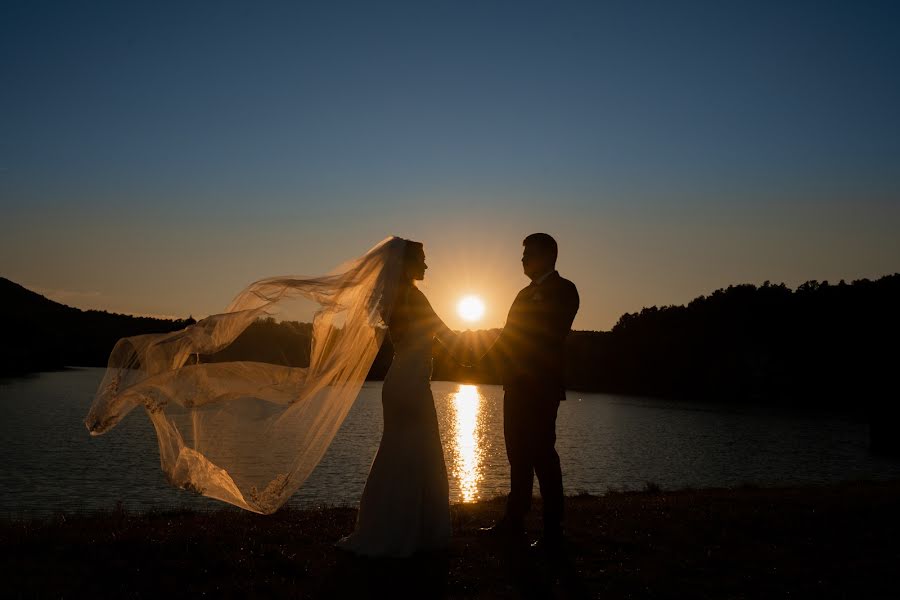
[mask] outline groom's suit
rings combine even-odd
[[[579,306],[579,296],[574,284],[552,271],[519,292],[511,307],[504,329],[491,351],[500,363],[504,389],[504,431],[507,453],[511,471],[511,486],[505,517],[516,522],[522,521],[530,508],[534,475],[537,474],[544,506],[544,530],[560,528],[563,511],[563,491],[559,457],[555,450],[555,424],[559,402],[565,399],[564,374],[564,344]]]

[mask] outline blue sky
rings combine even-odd
[[[0,274],[79,306],[150,314],[206,314],[220,310],[241,287],[256,278],[281,273],[320,273],[394,233],[425,241],[431,267],[424,289],[451,326],[465,327],[453,314],[453,303],[464,293],[482,294],[489,305],[483,326],[500,326],[516,289],[526,283],[517,264],[523,235],[541,230],[555,234],[561,245],[560,271],[578,284],[584,302],[575,327],[607,330],[623,312],[654,304],[682,303],[729,283],[875,277],[900,269],[900,5],[888,2],[714,2],[530,3],[518,2],[310,3],[6,2],[0,7]]]

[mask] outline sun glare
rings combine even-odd
[[[484,315],[485,308],[483,301],[479,297],[472,295],[463,297],[458,303],[457,308],[458,313],[465,321],[475,321],[479,319]]]

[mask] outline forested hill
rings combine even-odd
[[[578,390],[666,396],[703,397],[725,401],[744,399],[795,405],[810,403],[899,403],[900,399],[900,273],[872,281],[864,279],[850,283],[806,282],[793,291],[783,284],[735,285],[697,298],[685,306],[653,307],[623,315],[610,332],[573,331],[567,340],[567,386]],[[463,374],[438,350],[434,379],[455,379]],[[469,332],[469,344],[483,345],[499,332]],[[488,365],[474,376],[481,382],[496,382],[494,366]]]
[[[897,402],[897,369],[900,363],[900,273],[874,280],[858,280],[850,284],[809,281],[792,291],[784,285],[737,285],[697,298],[687,305],[644,309],[640,313],[623,315],[604,344],[594,345],[587,339],[573,338],[571,381],[583,387],[661,395],[703,394],[726,399],[741,396],[793,403],[836,401],[842,403],[861,403],[874,393],[890,394],[878,401]],[[583,360],[584,348],[591,348],[595,358]],[[604,365],[595,373],[590,362]]]
[[[577,390],[677,397],[702,397],[727,401],[744,399],[794,405],[809,403],[897,403],[900,356],[900,273],[878,279],[835,284],[810,281],[793,290],[782,284],[736,285],[697,298],[685,306],[652,307],[623,315],[610,332],[574,331],[566,341],[567,386]],[[51,301],[5,279],[0,279],[0,306],[8,323],[0,349],[0,371],[11,372],[48,369],[66,365],[104,366],[114,344],[120,337],[180,329],[194,320],[170,321],[74,309]],[[311,330],[310,324],[261,320],[249,328],[229,347],[213,356],[200,356],[201,361],[254,359],[296,366],[308,365]],[[472,374],[458,367],[439,344],[435,344],[434,379],[499,383],[496,364],[485,364]],[[482,353],[500,333],[496,329],[463,332],[460,353],[468,360]],[[389,339],[381,349],[368,377],[382,379],[390,365],[392,350]],[[600,297],[582,301],[603,302]]]
[[[12,374],[60,368],[68,365],[91,366],[106,366],[110,352],[118,338],[146,333],[163,332],[180,329],[194,322],[193,319],[169,320],[125,315],[93,310],[84,311],[52,301],[7,279],[0,277],[0,313],[5,322],[3,335],[0,339],[0,374]]]

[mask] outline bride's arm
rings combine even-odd
[[[462,366],[463,362],[459,357],[460,350],[462,343],[460,336],[449,328],[436,313],[425,296],[420,293],[420,297],[422,301],[422,307],[424,315],[434,332],[435,337],[447,350],[453,359]]]

